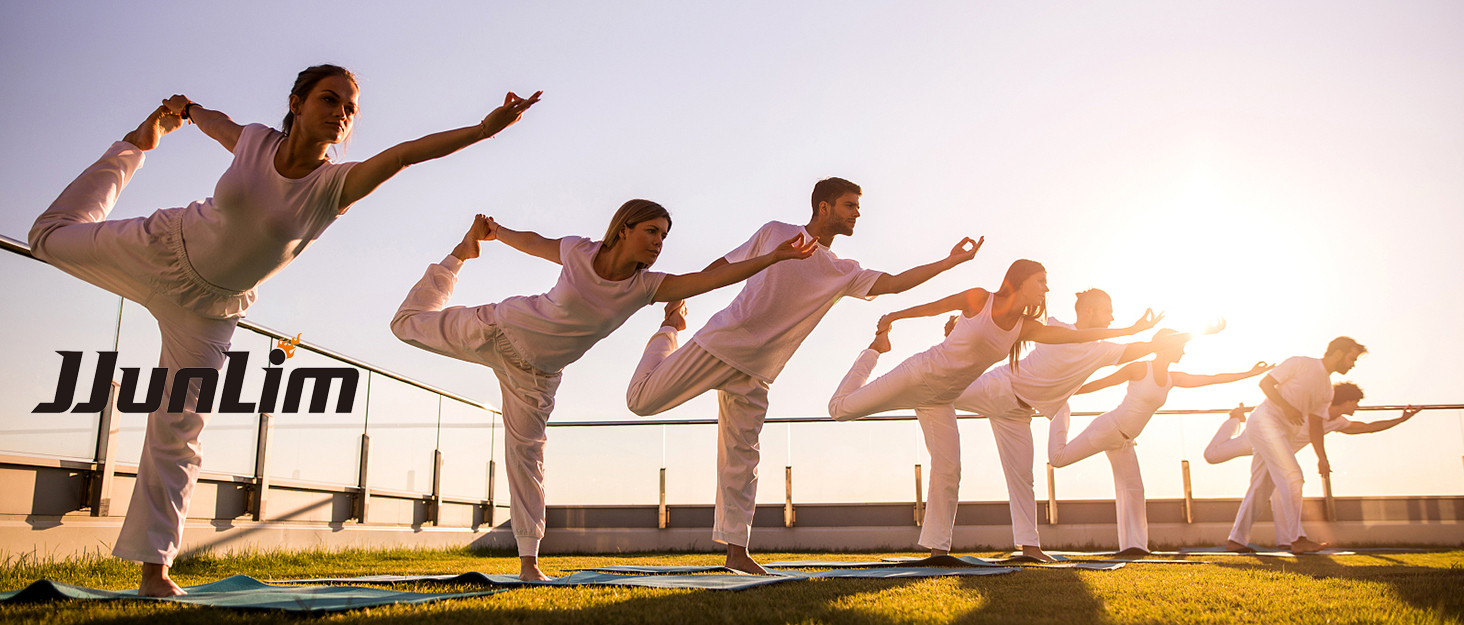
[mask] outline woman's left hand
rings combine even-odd
[[[1273,369],[1276,365],[1267,363],[1263,361],[1258,361],[1248,373],[1251,375],[1257,375]]]

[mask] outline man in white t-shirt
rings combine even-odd
[[[993,368],[972,384],[954,403],[957,409],[986,416],[993,431],[1008,490],[1015,546],[1026,556],[1042,561],[1053,560],[1040,549],[1033,484],[1034,448],[1030,421],[1037,413],[1051,417],[1069,409],[1067,402],[1093,373],[1104,367],[1126,363],[1188,339],[1188,334],[1173,334],[1150,341],[1121,344],[1104,341],[1055,345],[1040,344],[1019,362],[1015,374],[1009,364]],[[1100,289],[1090,289],[1077,294],[1075,303],[1076,323],[1072,326],[1049,318],[1046,324],[1083,329],[1109,327],[1114,320],[1111,297]]]
[[[763,226],[750,240],[707,268],[755,256],[799,233],[819,241],[819,248],[811,258],[776,265],[750,278],[733,302],[709,320],[687,345],[678,349],[678,332],[686,327],[681,301],[668,303],[666,322],[650,340],[627,392],[627,405],[636,415],[647,416],[669,410],[713,388],[719,395],[718,444],[718,478],[713,539],[728,545],[726,567],[759,575],[767,572],[746,553],[754,511],[760,446],[758,439],[767,411],[767,394],[770,386],[797,348],[836,302],[845,296],[871,299],[878,295],[903,292],[975,256],[975,242],[964,238],[945,259],[893,275],[862,268],[855,260],[838,258],[829,248],[837,235],[852,235],[860,210],[861,188],[845,179],[831,178],[816,183],[812,196],[812,218],[805,227],[773,221]]]
[[[1267,399],[1255,409],[1246,432],[1254,452],[1252,476],[1246,497],[1253,505],[1240,509],[1227,544],[1227,549],[1239,552],[1251,551],[1247,544],[1259,501],[1265,491],[1272,489],[1277,544],[1288,545],[1294,554],[1321,551],[1326,546],[1306,538],[1301,523],[1302,489],[1304,478],[1295,454],[1298,440],[1309,440],[1317,456],[1319,473],[1325,475],[1331,472],[1323,440],[1326,416],[1334,395],[1329,374],[1349,372],[1367,348],[1345,335],[1330,342],[1323,358],[1293,357],[1284,361],[1261,379],[1260,386]]]
[[[1323,422],[1323,433],[1339,432],[1351,435],[1380,432],[1396,426],[1410,419],[1422,409],[1411,406],[1406,406],[1399,418],[1369,422],[1354,421],[1345,418],[1354,414],[1364,396],[1362,391],[1356,384],[1349,382],[1339,382],[1333,386],[1333,398],[1328,410],[1328,416]],[[1246,431],[1241,429],[1246,419],[1245,415],[1252,409],[1242,406],[1230,411],[1230,418],[1223,422],[1204,452],[1204,459],[1211,464],[1218,464],[1240,457],[1253,455],[1253,449]],[[1298,452],[1310,443],[1309,435],[1292,439],[1294,452]]]

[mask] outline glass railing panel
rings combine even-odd
[[[367,430],[371,437],[368,474],[370,487],[418,493],[431,493],[434,453],[438,443],[439,395],[382,375],[372,375],[369,399],[370,406]]]
[[[368,371],[352,367],[358,373],[355,399],[350,413],[336,413],[342,385],[339,381],[332,382],[325,413],[308,412],[315,382],[306,382],[298,412],[284,412],[285,388],[291,371],[306,367],[348,367],[346,363],[296,347],[293,356],[283,366],[285,371],[274,416],[274,437],[270,445],[270,475],[277,478],[341,485],[358,484],[361,435],[365,428],[367,405]]]
[[[238,413],[216,411],[210,418],[200,438],[204,460],[202,469],[207,472],[241,475],[254,475],[256,463],[259,419],[258,406],[262,393],[269,353],[274,346],[273,338],[243,329],[236,329],[230,351],[249,353],[249,357],[238,399],[243,403],[255,404],[256,412]],[[221,384],[226,376],[227,370],[221,376]]]
[[[644,427],[653,431],[653,446],[648,452],[662,458],[667,470],[667,505],[706,505],[715,501],[717,469],[717,430],[715,425],[653,425]],[[781,468],[770,473],[766,468],[760,475],[760,494],[771,489],[781,497]],[[653,476],[659,484],[659,466]],[[764,433],[771,428],[764,427]]]
[[[656,504],[659,500],[659,471],[661,464],[661,428],[654,426],[616,426],[612,427],[558,427],[550,429],[545,454],[545,479],[546,501],[551,505],[576,504]]]
[[[439,450],[444,454],[442,492],[443,496],[479,499],[487,499],[490,463],[494,458],[494,442],[503,434],[496,429],[497,415],[487,410],[445,397],[442,402]]]
[[[0,251],[0,292],[4,292],[5,323],[0,324],[0,340],[5,356],[0,362],[0,451],[88,460],[94,458],[100,412],[78,413],[33,414],[36,404],[53,401],[63,360],[55,351],[81,351],[84,355],[75,394],[77,404],[87,401],[99,351],[113,350],[120,298],[32,259]]]
[[[830,420],[826,422],[787,424],[771,423],[764,428],[764,434],[773,433],[772,439],[783,438],[783,431],[792,430],[793,495],[795,503],[877,502],[905,501],[914,499],[914,465],[922,463],[928,472],[929,462],[924,459],[918,424],[912,421],[857,421],[841,423]],[[785,460],[764,454],[764,460],[773,460],[763,475],[778,478],[765,483],[777,493],[782,500]]]

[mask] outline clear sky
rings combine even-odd
[[[1364,386],[1369,404],[1462,402],[1464,327],[1453,321],[1464,300],[1458,276],[1464,257],[1464,6],[1451,2],[921,3],[273,3],[11,3],[0,6],[0,132],[11,148],[0,153],[0,233],[23,240],[31,222],[69,180],[166,97],[178,92],[243,122],[279,123],[295,72],[322,61],[346,65],[360,77],[362,114],[341,159],[358,161],[402,140],[479,121],[509,91],[544,91],[543,101],[501,136],[444,159],[413,167],[355,206],[292,266],[263,286],[248,319],[495,405],[499,393],[487,370],[417,350],[392,338],[386,323],[425,266],[445,256],[478,211],[514,228],[599,237],[615,207],[635,196],[659,201],[676,221],[656,270],[685,273],[703,267],[770,220],[804,223],[813,182],[837,174],[864,186],[863,213],[854,237],[837,239],[835,252],[891,273],[938,259],[962,236],[988,238],[978,258],[906,294],[839,304],[805,343],[770,393],[772,416],[818,415],[880,315],[973,286],[994,287],[1013,258],[1033,258],[1049,268],[1053,315],[1071,320],[1072,293],[1095,285],[1113,294],[1121,325],[1153,306],[1183,330],[1223,315],[1230,328],[1194,343],[1178,369],[1198,373],[1243,370],[1256,361],[1315,355],[1339,333],[1354,336],[1372,351],[1348,377]],[[1427,413],[1394,432],[1346,441],[1333,467],[1385,490],[1402,481],[1432,493],[1464,490],[1459,414]],[[134,217],[208,196],[231,155],[190,126],[166,138],[128,188],[113,217]],[[565,371],[555,420],[629,419],[621,398],[632,369],[661,312],[647,309]],[[499,245],[465,268],[454,303],[477,304],[548,290],[558,268]],[[1170,408],[1208,408],[1260,400],[1254,382],[1172,393]],[[940,319],[901,322],[880,372],[940,339]],[[14,277],[0,316],[8,336],[52,334],[16,312],[45,281]],[[735,295],[731,287],[691,301],[692,330]],[[1185,447],[1193,460],[1219,419],[1187,422]],[[1121,389],[1079,399],[1077,409],[1103,411],[1122,398]],[[709,417],[716,407],[710,394],[667,416]],[[1172,433],[1159,424],[1142,439],[1152,450],[1171,445]],[[991,478],[962,497],[996,498],[1001,485]],[[980,462],[993,465],[978,429],[966,437]],[[913,458],[913,433],[903,432],[900,455]],[[710,440],[688,445],[691,453],[711,456]],[[573,473],[583,464],[566,459],[550,469]],[[1080,466],[1101,477],[1108,469],[1097,459]]]

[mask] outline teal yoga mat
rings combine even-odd
[[[245,610],[274,610],[314,614],[321,614],[383,605],[424,603],[449,599],[490,595],[505,591],[500,589],[465,593],[425,593],[397,591],[388,589],[342,586],[320,587],[297,587],[270,585],[248,576],[236,575],[216,582],[185,587],[186,595],[167,598],[139,597],[135,590],[115,591],[94,589],[42,579],[23,589],[0,593],[0,603],[33,603],[63,600],[87,600],[102,601],[125,600],[167,602]]]
[[[289,580],[280,580],[280,583],[315,584],[390,584],[410,582],[427,582],[514,587],[539,586],[575,586],[598,585],[685,589],[739,590],[796,579],[788,576],[756,576],[736,574],[717,574],[695,575],[679,574],[657,575],[622,575],[583,569],[570,575],[546,581],[527,582],[519,580],[516,575],[508,574],[491,575],[475,572],[453,575],[420,575],[416,576],[380,575],[345,578],[320,578]],[[635,567],[642,569],[653,569],[658,567]]]
[[[956,569],[948,568],[914,567],[899,565],[889,562],[788,561],[766,564],[765,568],[772,568],[780,571],[772,575],[786,579],[807,578],[888,578],[1002,574],[1014,572],[1018,569],[993,566],[966,566]],[[720,566],[702,567],[611,566],[582,570],[611,573],[668,574],[682,572],[687,569],[730,570]],[[816,572],[783,572],[779,569],[822,568],[827,570]]]

